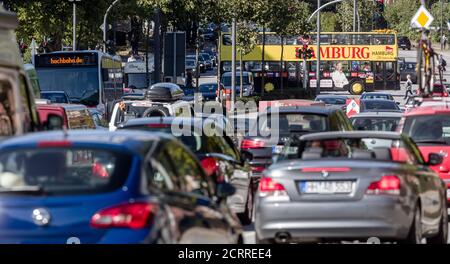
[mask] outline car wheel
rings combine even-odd
[[[253,209],[253,197],[251,189],[249,187],[247,201],[245,207],[246,207],[244,212],[238,214],[238,217],[242,225],[249,225],[252,223]]]
[[[423,236],[422,235],[421,213],[420,207],[421,206],[416,206],[416,208],[414,214],[414,218],[407,237],[405,240],[401,241],[401,243],[408,244],[421,244]]]
[[[147,108],[142,115],[144,117],[165,117],[170,116],[170,114],[167,108],[159,106],[155,106]]]
[[[353,81],[349,86],[349,90],[350,94],[355,95],[361,95],[364,91],[364,85],[362,81]]]
[[[428,238],[427,239],[427,243],[434,244],[446,244],[448,239],[448,217],[447,206],[445,206],[441,217],[439,231],[436,236]]]

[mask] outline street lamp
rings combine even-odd
[[[76,4],[77,2],[81,2],[81,0],[70,0],[68,1],[73,3],[73,37],[72,46],[74,52],[76,49]]]
[[[106,41],[107,23],[107,17],[110,11],[114,5],[120,1],[121,0],[115,0],[107,9],[104,16],[103,25],[103,51],[106,52]]]

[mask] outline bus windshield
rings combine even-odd
[[[99,105],[99,76],[97,67],[58,67],[56,68],[38,68],[37,71],[39,78],[41,89],[43,91],[65,91],[72,102],[80,103],[88,105]]]

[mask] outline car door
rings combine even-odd
[[[405,137],[404,141],[405,143],[405,147],[409,150],[411,159],[418,168],[415,172],[421,183],[421,190],[422,214],[425,232],[434,230],[439,227],[439,223],[442,207],[445,207],[444,202],[447,200],[442,197],[446,195],[444,191],[445,188],[440,177],[424,164],[424,160],[418,148],[410,138]]]
[[[172,141],[167,144],[167,153],[171,163],[176,172],[181,185],[182,197],[192,210],[186,211],[182,221],[179,221],[180,231],[182,231],[180,238],[178,242],[183,244],[190,243],[217,243],[221,244],[236,243],[237,239],[232,223],[232,218],[223,203],[218,203],[214,201],[213,196],[215,192],[211,180],[207,179],[198,161],[192,153],[175,141]]]

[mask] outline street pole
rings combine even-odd
[[[317,14],[317,28],[316,47],[317,47],[316,54],[317,61],[316,70],[316,95],[317,97],[320,93],[320,79],[321,81],[320,74],[320,63],[321,59],[320,48],[320,35],[321,27],[320,14],[320,10]],[[319,9],[321,5],[321,1],[319,0],[317,1],[318,5],[318,7]]]
[[[68,1],[73,3],[73,26],[72,24],[73,31],[72,50],[75,51],[76,49],[76,2],[80,2],[82,0],[70,0]]]
[[[440,30],[440,34],[441,52],[444,48],[443,33],[443,2],[444,1],[440,0],[440,9],[441,13],[440,11],[441,21]]]
[[[234,111],[235,100],[236,96],[235,92],[236,80],[236,20],[237,19],[233,18],[232,23],[232,76],[231,80],[232,84],[231,89],[231,106],[229,110]]]
[[[353,32],[356,32],[356,28],[357,28],[356,24],[357,12],[357,0],[354,0],[353,3]]]
[[[107,9],[104,16],[103,23],[103,51],[106,52],[106,41],[107,23],[107,18],[108,14],[112,8],[116,3],[120,1],[121,0],[115,0]]]
[[[198,93],[199,85],[199,80],[200,74],[201,69],[199,63],[199,58],[200,40],[200,33],[199,28],[197,28],[197,32],[196,37],[197,35],[196,42],[196,90]],[[206,68],[206,65],[205,66]]]
[[[155,20],[154,29],[154,34],[153,32],[154,38],[155,47],[154,62],[154,82],[156,83],[160,82],[161,72],[161,41],[160,36],[161,32],[160,31],[161,23],[161,19],[160,12],[159,8],[156,8],[154,12],[154,22]]]
[[[176,84],[177,84],[177,75],[176,71],[177,67],[177,33],[175,31],[175,26],[173,29],[173,83]]]

